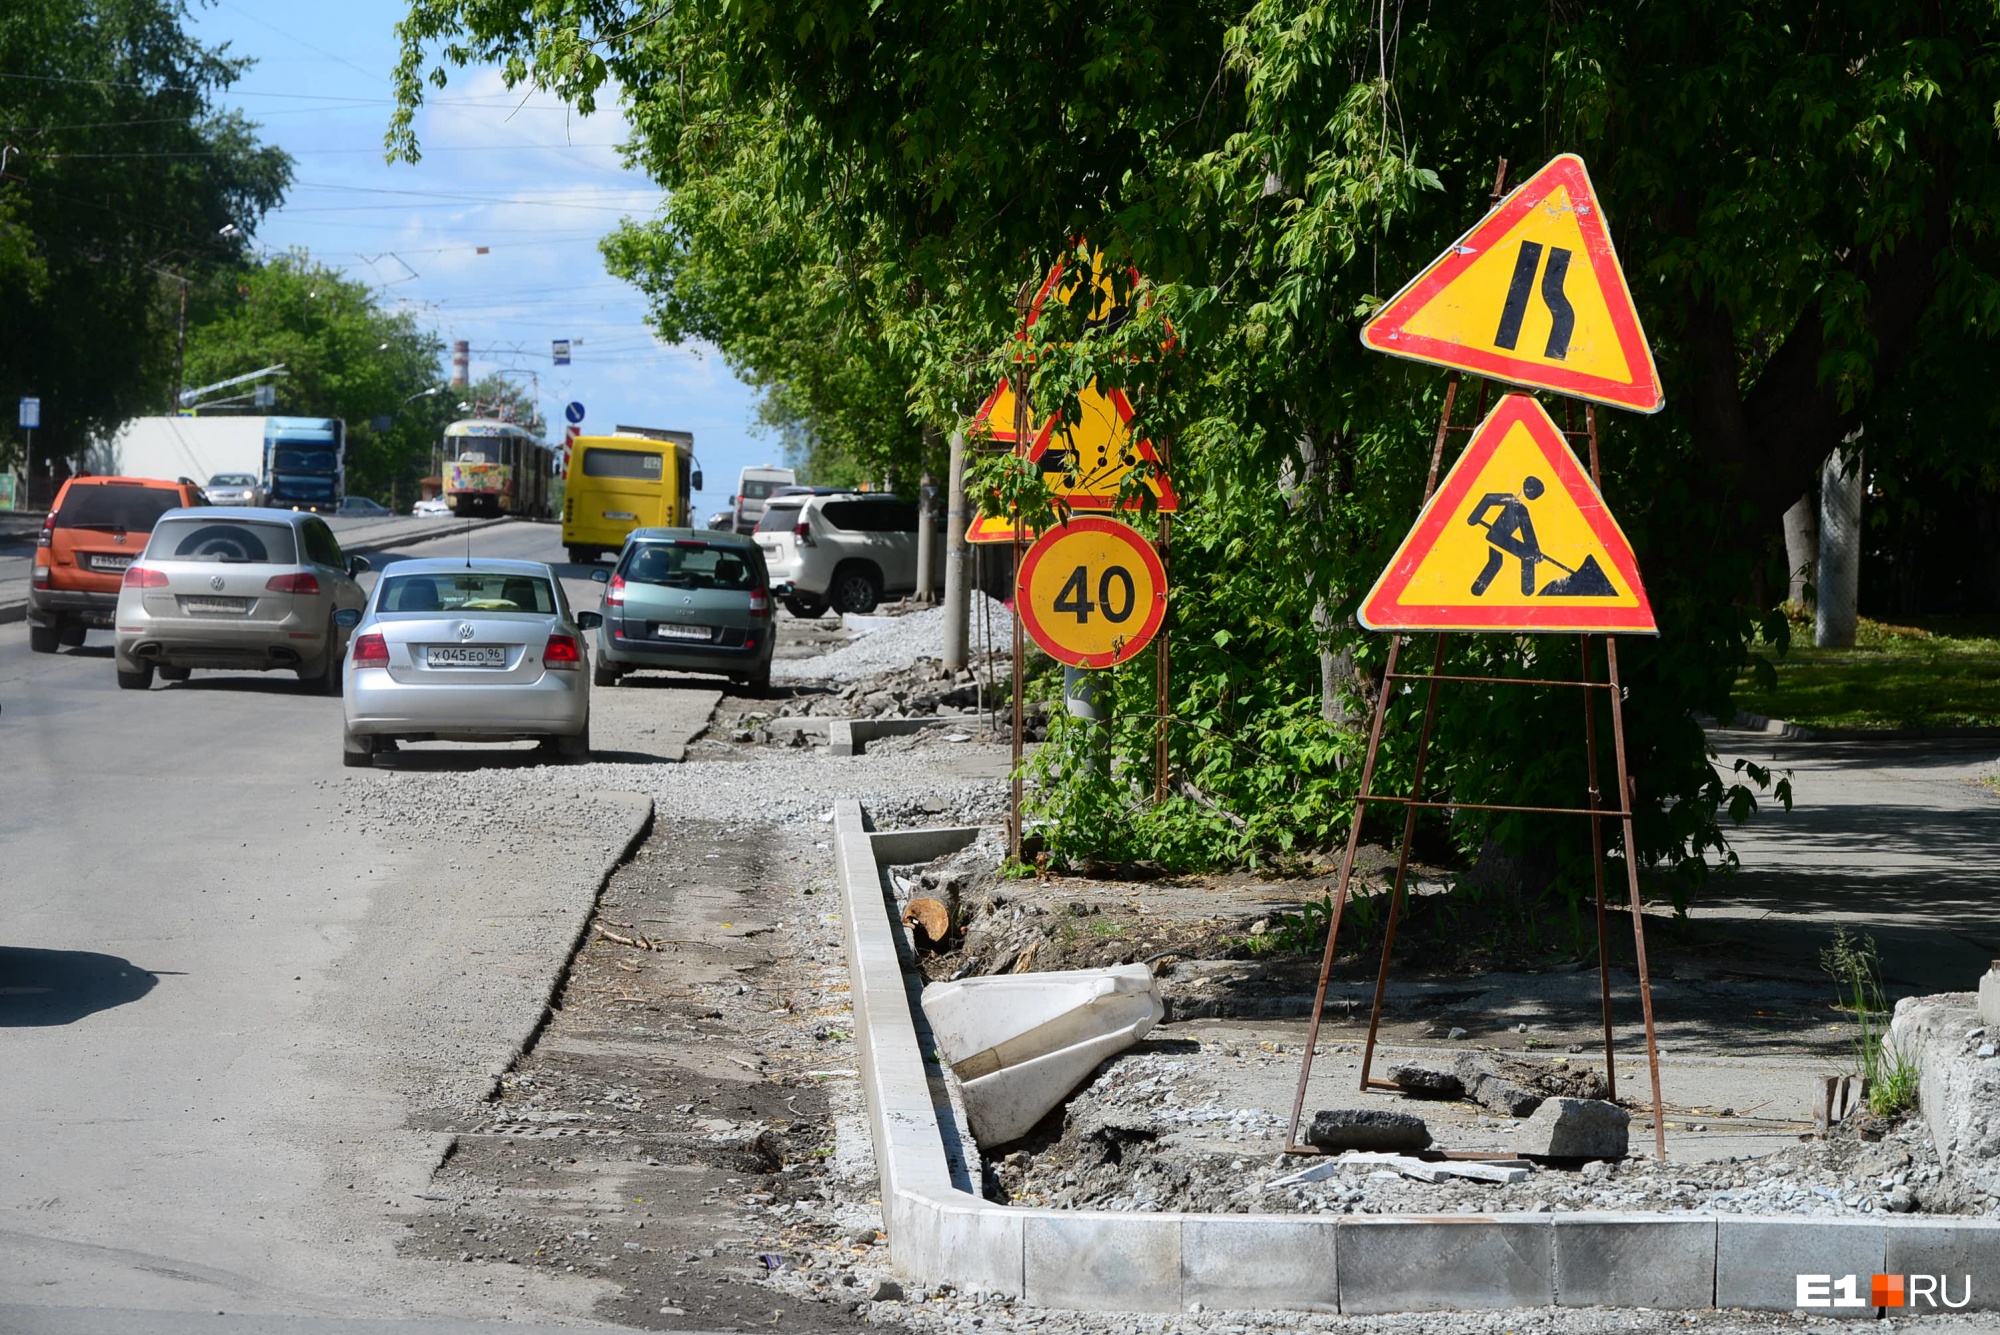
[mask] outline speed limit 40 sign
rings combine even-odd
[[[1106,668],[1128,660],[1145,647],[1159,630],[1166,610],[1166,574],[1153,544],[1129,525],[1104,516],[1073,516],[1067,524],[1049,529],[1026,550],[1017,577],[1016,608],[1027,634],[1057,661],[1079,668]]]

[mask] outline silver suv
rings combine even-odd
[[[293,670],[312,690],[338,695],[348,632],[334,622],[337,610],[362,608],[366,599],[355,578],[370,567],[364,558],[345,558],[326,521],[309,513],[240,507],[168,510],[156,523],[143,555],[124,572],[115,614],[117,683],[122,689],[147,690],[156,672],[167,681],[186,680],[192,669]]]
[[[915,503],[890,494],[857,492],[832,495],[796,495],[771,497],[753,535],[763,553],[773,587],[781,591],[787,608],[794,616],[810,619],[822,615],[829,606],[840,612],[867,613],[886,596],[900,596],[916,589],[918,513]],[[941,559],[942,542],[933,545]]]

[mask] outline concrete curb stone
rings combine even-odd
[[[904,972],[885,869],[953,853],[977,837],[970,827],[872,833],[858,800],[835,804],[834,823],[860,1075],[878,1165],[891,1262],[908,1281],[978,1290],[1054,1309],[1178,1312],[1197,1302],[1208,1310],[1304,1310],[1350,1314],[1566,1306],[1794,1311],[1799,1274],[1855,1275],[1864,1288],[1876,1273],[1973,1275],[1975,1288],[2000,1265],[2000,1223],[1951,1219],[1851,1219],[1643,1214],[1608,1212],[1473,1216],[1120,1214],[991,1204],[977,1193],[977,1151],[952,1106],[933,1046],[920,1036],[915,984]],[[1805,1310],[1808,1318],[1877,1314],[1864,1308]]]

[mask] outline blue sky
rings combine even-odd
[[[692,430],[707,486],[696,502],[701,515],[723,507],[741,466],[783,460],[775,437],[754,434],[755,398],[711,347],[659,345],[644,324],[645,305],[633,289],[606,272],[595,243],[624,216],[646,217],[657,209],[662,193],[641,174],[623,169],[616,148],[627,128],[615,105],[583,119],[551,97],[507,91],[495,71],[454,71],[450,88],[432,94],[417,123],[425,158],[416,166],[384,164],[381,143],[391,109],[389,75],[398,54],[394,26],[406,10],[397,0],[346,0],[342,4],[216,0],[194,9],[190,22],[201,39],[258,62],[222,100],[261,123],[263,137],[294,155],[296,179],[284,205],[259,226],[255,241],[272,252],[297,247],[377,289],[386,303],[411,310],[446,341],[470,340],[473,378],[501,370],[538,395],[552,437],[558,435],[566,402],[585,404],[584,429],[608,431],[619,423]],[[551,340],[575,340],[570,367],[552,365]]]

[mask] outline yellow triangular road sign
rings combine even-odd
[[[1372,630],[1658,633],[1630,544],[1542,406],[1528,395],[1507,395],[1483,422],[1362,604],[1358,620]]]

